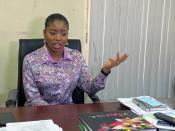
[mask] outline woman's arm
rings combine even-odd
[[[125,54],[121,56],[120,57],[119,52],[116,57],[112,58],[109,58],[106,62],[101,70],[101,72],[94,78],[91,77],[88,70],[88,67],[84,59],[82,57],[81,63],[82,61],[81,71],[78,83],[80,87],[81,88],[87,93],[90,95],[96,93],[96,92],[105,88],[105,84],[107,76],[111,71],[111,69],[117,66],[121,63],[127,59],[128,55],[126,54]]]
[[[37,87],[35,82],[34,80],[34,76],[33,76],[34,74],[32,73],[31,64],[26,60],[28,59],[24,58],[23,67],[23,84],[25,95],[27,101],[26,101],[25,105],[29,106],[32,105],[30,106],[44,105],[48,105],[48,103],[42,99],[42,98],[39,91],[38,87]]]

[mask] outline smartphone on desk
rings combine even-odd
[[[163,126],[174,127],[175,127],[175,125],[168,122],[162,120],[158,120],[157,123],[157,125]]]
[[[168,122],[161,120],[159,120],[157,121],[158,131],[174,131],[175,129],[175,125]]]

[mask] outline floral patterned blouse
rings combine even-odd
[[[71,49],[66,47],[64,49],[64,54],[60,61],[56,63],[52,61],[52,59],[47,48],[45,44],[44,46],[37,50],[25,56],[23,64],[23,82],[25,95],[27,100],[25,104],[26,105],[41,105],[56,104],[60,104],[73,103],[72,98],[72,94],[73,90],[77,87],[77,85],[83,89],[86,93],[91,94],[95,93],[105,87],[105,82],[107,77],[103,74],[101,72],[94,78],[91,77],[88,71],[88,67],[81,53],[76,50]]]

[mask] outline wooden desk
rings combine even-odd
[[[93,112],[110,111],[114,111],[122,109],[128,109],[120,104],[121,103],[115,102],[108,102],[110,103],[91,104],[76,104],[62,105],[46,106],[30,107],[26,107],[8,108],[0,108],[0,112],[13,112],[14,115],[16,119],[16,121],[20,122],[21,121],[39,120],[48,119],[52,119],[54,122],[55,123],[62,127],[64,131],[78,131],[80,130],[78,126],[81,123],[79,119],[79,115],[82,113],[87,112]]]
[[[54,122],[55,123],[62,127],[64,131],[80,131],[78,125],[81,124],[79,117],[80,114],[86,112],[94,112],[111,111],[124,110],[129,109],[117,102],[107,102],[109,103],[91,104],[75,104],[63,105],[45,106],[31,107],[27,107],[7,108],[0,108],[0,112],[13,112],[14,115],[16,119],[16,121],[26,121],[35,120],[52,119]],[[168,104],[171,108],[175,109],[175,98],[170,98],[168,99],[160,99],[161,102]]]

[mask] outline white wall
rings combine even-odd
[[[44,27],[44,21],[47,16],[52,13],[61,13],[65,15],[70,23],[70,29],[69,38],[80,38],[83,44],[83,54],[87,60],[88,56],[88,46],[85,42],[85,33],[87,28],[86,25],[87,14],[85,8],[87,3],[86,0],[78,0],[74,1],[68,0],[0,0],[0,57],[0,105],[3,105],[7,96],[8,90],[17,88],[17,70],[18,40],[21,38],[38,38],[42,37],[42,31]]]

